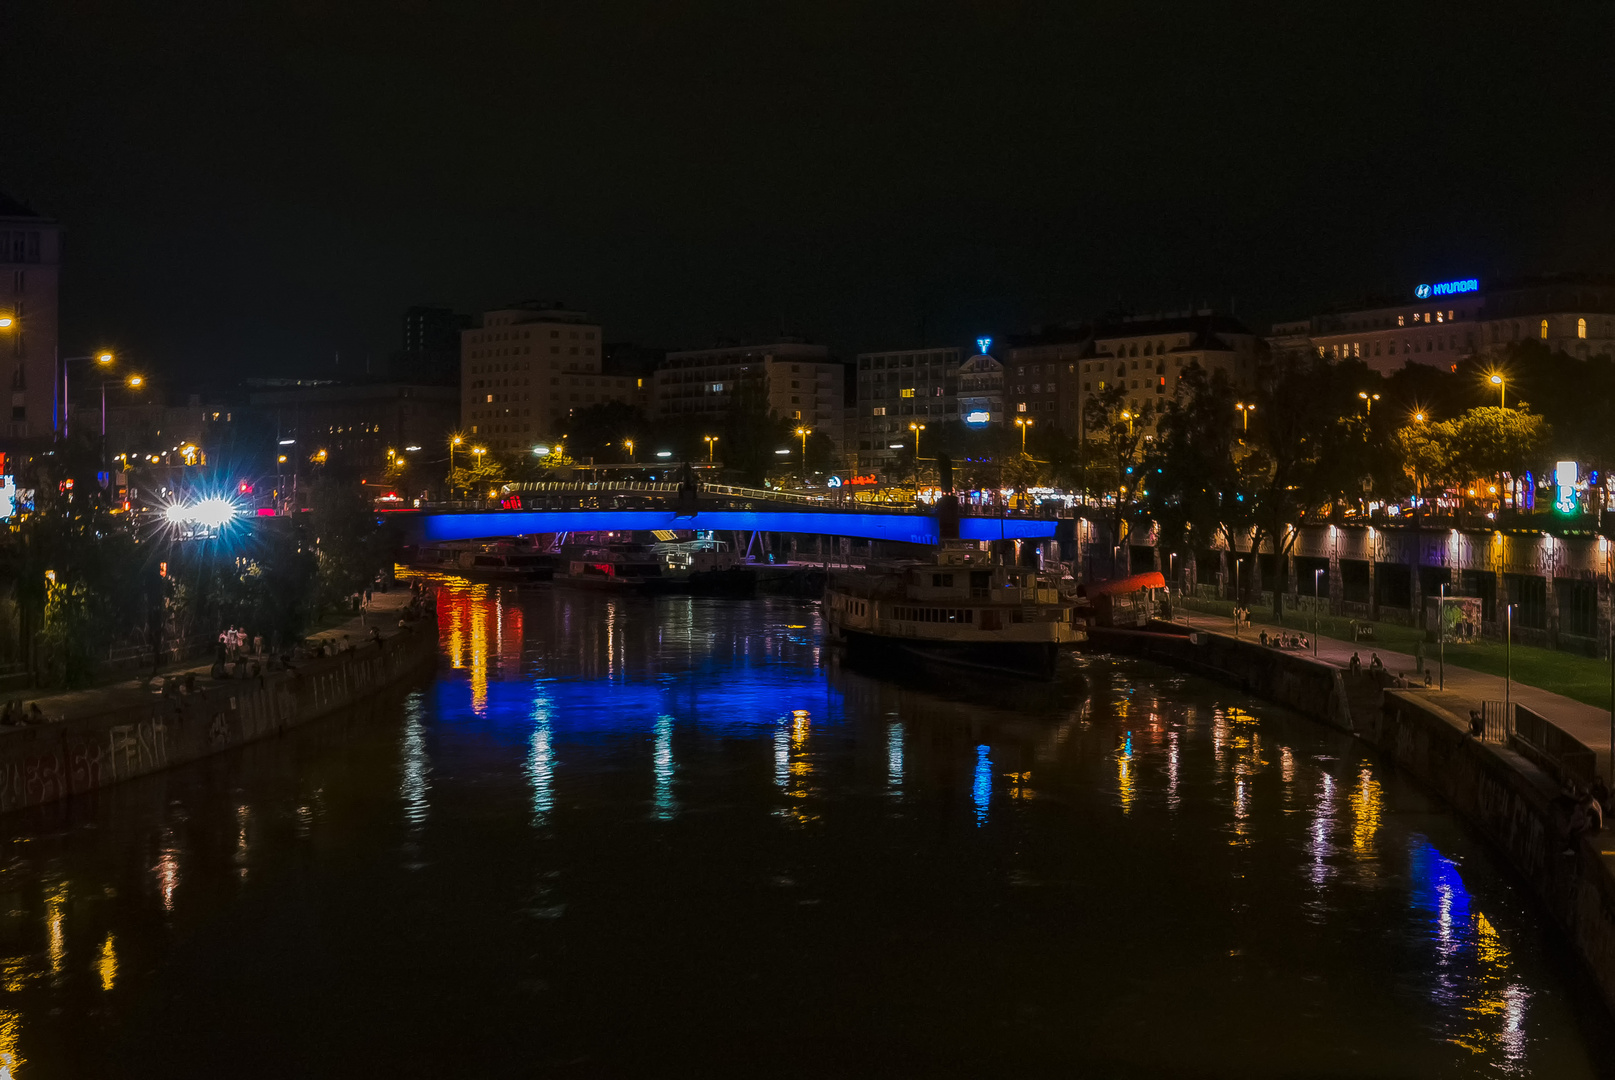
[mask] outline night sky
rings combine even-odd
[[[420,301],[474,311],[521,299],[562,300],[596,314],[612,339],[679,348],[788,332],[852,351],[966,341],[1121,308],[1144,312],[1211,302],[1258,324],[1424,280],[1615,268],[1615,3],[1201,5],[977,2],[673,3],[308,0],[9,0],[0,7],[0,188],[61,219],[68,233],[63,349],[115,346],[175,375],[308,373],[351,372],[399,347],[402,309]]]

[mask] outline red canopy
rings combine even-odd
[[[1163,588],[1166,584],[1164,575],[1157,571],[1151,571],[1112,581],[1096,583],[1087,586],[1086,595],[1091,598],[1101,596],[1136,592],[1149,588]]]

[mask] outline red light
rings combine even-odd
[[[260,508],[256,511],[256,515],[260,517],[265,517],[276,516],[276,511],[272,508],[264,507],[266,508]]]
[[[239,484],[239,493],[244,495],[247,494],[252,494],[254,490],[253,484],[246,481],[241,481]]]

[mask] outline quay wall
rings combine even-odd
[[[195,693],[167,698],[157,693],[109,692],[107,709],[78,714],[61,721],[0,732],[0,813],[40,805],[182,764],[270,736],[349,706],[426,667],[435,656],[438,642],[433,619],[427,618],[414,627],[333,657],[299,663],[294,671],[269,673],[253,678],[208,683]]]
[[[1096,648],[1140,656],[1239,686],[1242,690],[1356,735],[1439,797],[1492,845],[1559,927],[1596,980],[1607,1008],[1615,1014],[1615,872],[1601,855],[1595,838],[1579,840],[1571,855],[1565,855],[1569,808],[1558,800],[1559,788],[1553,778],[1515,750],[1470,737],[1465,719],[1443,707],[1426,691],[1383,689],[1364,677],[1347,683],[1338,667],[1217,633],[1156,633],[1095,627],[1090,636]]]

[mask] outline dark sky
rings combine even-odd
[[[1144,312],[1208,301],[1260,323],[1421,280],[1615,267],[1615,5],[1606,2],[1274,4],[783,2],[393,0],[8,0],[0,6],[0,186],[63,220],[70,242],[64,301],[64,349],[113,344],[171,370],[237,374],[324,371],[398,348],[402,309],[419,301],[476,311],[520,298],[561,299],[595,313],[611,338],[680,347],[788,331],[850,351],[956,341],[1121,307]]]

